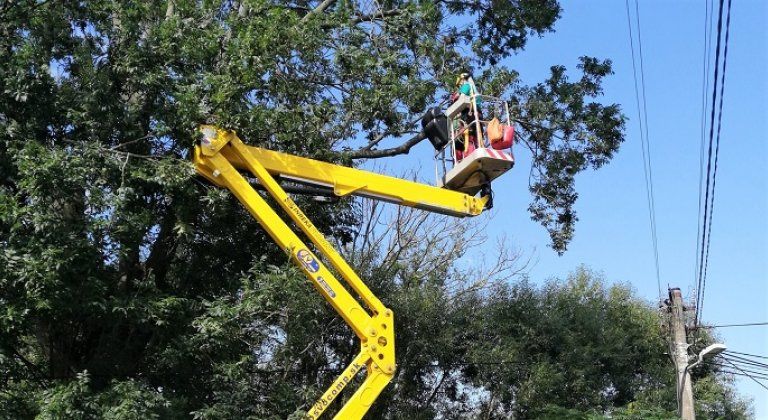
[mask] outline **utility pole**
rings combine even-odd
[[[672,335],[672,341],[673,359],[675,363],[677,382],[678,415],[684,420],[695,420],[694,402],[692,390],[692,385],[688,365],[689,360],[685,318],[683,301],[681,292],[679,288],[669,288],[670,304],[670,331]]]

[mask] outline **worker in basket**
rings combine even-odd
[[[479,121],[483,119],[481,111],[482,99],[476,96],[478,93],[469,73],[461,73],[456,80],[456,85],[457,91],[451,95],[451,101],[455,102],[460,99],[461,95],[465,95],[471,98],[471,106],[462,111],[460,118],[452,129],[460,131],[462,135],[456,137],[456,154],[459,161],[471,153],[477,148],[477,130]]]

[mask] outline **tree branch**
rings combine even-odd
[[[400,9],[393,9],[389,10],[384,10],[376,12],[366,15],[358,15],[351,18],[349,22],[352,26],[362,23],[367,22],[372,22],[378,20],[383,20],[388,17],[392,17],[400,15],[403,11]],[[335,24],[329,24],[331,23],[322,25],[323,29],[328,29],[338,26]]]
[[[437,394],[438,391],[441,387],[449,375],[450,374],[444,371],[441,371],[442,375],[440,380],[433,390],[432,390],[431,394],[427,399],[423,405],[422,404],[423,409],[428,409],[434,398]]]
[[[17,358],[28,368],[29,368],[41,383],[48,384],[48,381],[45,374],[39,366],[35,364],[30,361],[25,357],[17,350],[9,345],[8,347]]]
[[[388,136],[396,134],[389,130],[388,130],[380,133],[364,147],[360,150],[370,150]],[[407,123],[406,126],[411,126],[417,123],[421,120],[422,116],[420,116],[412,120]],[[404,132],[401,132],[400,135],[405,134]],[[414,131],[409,131],[412,132]]]
[[[376,150],[368,150],[365,148],[348,152],[348,156],[354,159],[377,158],[393,156],[404,154],[408,154],[411,148],[426,138],[426,135],[422,130],[413,137],[399,146],[393,148]]]
[[[166,279],[167,273],[178,244],[174,231],[176,218],[172,209],[166,209],[166,213],[163,217],[159,225],[159,231],[151,250],[144,264],[144,273],[146,278],[150,273],[154,274],[154,280],[157,287],[162,291],[169,291],[169,286]]]
[[[304,16],[301,21],[302,23],[307,21],[311,16],[316,14],[321,13],[328,7],[334,3],[335,3],[335,0],[325,0]]]
[[[371,14],[367,15],[359,15],[352,19],[351,21],[352,25],[364,22],[370,22],[374,20],[381,19],[388,17],[398,16],[402,13],[402,9],[390,9],[392,10],[381,11],[375,12]]]

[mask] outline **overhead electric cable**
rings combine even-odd
[[[768,322],[757,322],[755,323],[731,324],[718,325],[700,326],[698,327],[700,328],[704,328],[708,329],[715,328],[739,327],[756,326],[768,326]]]
[[[744,357],[731,354],[724,354],[719,355],[722,357],[736,362],[741,363],[749,364],[768,368],[768,363]]]
[[[645,145],[647,152],[646,156],[648,164],[648,187],[651,205],[652,234],[657,282],[660,296],[661,296],[660,269],[658,246],[657,224],[655,214],[655,196],[653,186],[653,178],[651,154],[649,135],[650,129],[648,122],[648,118],[644,70],[644,57],[642,45],[642,36],[638,0],[635,0],[635,4],[638,48],[640,63],[641,89],[642,93],[643,115],[645,130]]]
[[[768,376],[768,371],[764,370],[755,370],[754,371],[755,367],[745,366],[739,366],[745,373],[749,373],[758,376]],[[730,363],[728,364],[717,362],[708,361],[704,363],[706,364],[719,367],[726,367],[730,369]]]
[[[724,0],[719,0],[719,9],[715,58],[715,64],[711,102],[709,124],[709,142],[706,175],[706,182],[704,186],[704,210],[703,215],[700,220],[704,220],[699,227],[701,234],[698,239],[697,250],[698,254],[697,259],[696,292],[696,311],[694,317],[694,325],[699,325],[700,318],[702,294],[703,270],[706,235],[706,228],[708,216],[709,190],[711,170],[712,150],[715,114],[715,109],[718,79],[721,39],[722,25],[722,16]]]
[[[768,376],[768,370],[761,368],[749,365],[744,365],[734,364],[740,367],[744,372],[749,373],[755,375]],[[726,364],[710,363],[711,365],[721,367],[725,367],[729,369],[731,368],[730,364]]]
[[[748,375],[736,371],[723,369],[720,369],[719,372],[728,374],[736,376],[747,377]],[[758,376],[755,378],[768,380],[768,377],[762,377]]]
[[[740,363],[750,364],[754,365],[768,368],[768,363],[759,360],[751,359],[746,357],[730,354],[723,353],[718,356],[724,358]]]
[[[638,83],[637,67],[634,46],[634,40],[632,28],[629,0],[625,0],[628,27],[633,70],[634,85],[638,118],[638,123],[640,130],[641,148],[642,152],[644,176],[646,185],[646,199],[648,204],[649,214],[649,220],[655,264],[657,284],[660,299],[662,295],[658,253],[658,245],[655,212],[655,205],[653,196],[652,171],[648,138],[647,109],[645,95],[644,77],[639,15],[639,8],[637,0],[635,0],[636,19],[638,34],[638,41],[640,61],[640,67],[642,90],[642,101],[643,105],[641,106],[641,93]]]
[[[751,376],[756,379],[768,380],[768,376],[756,374],[747,374],[735,371],[731,367],[727,365],[719,366],[718,373],[724,373],[732,375],[742,376],[746,377],[747,376]]]
[[[728,354],[734,354],[753,357],[759,358],[768,359],[768,356],[758,355],[751,354],[749,353],[745,353],[731,350],[727,350],[723,353]]]
[[[702,217],[702,197],[705,149],[707,120],[706,115],[708,109],[707,102],[707,93],[709,90],[709,80],[712,46],[712,22],[713,0],[705,1],[704,36],[702,91],[701,124],[700,134],[698,194],[697,227],[696,248],[694,262],[694,284],[697,288],[697,292],[696,301],[698,301],[698,271],[700,244],[702,232],[700,221]]]
[[[768,390],[768,386],[759,381],[751,375],[747,373],[742,369],[734,364],[730,362],[729,361],[730,364],[750,378],[757,383],[762,387]]]
[[[704,265],[704,274],[701,291],[701,302],[697,305],[699,317],[699,321],[701,320],[700,315],[703,310],[704,295],[706,285],[708,264],[713,216],[715,200],[716,183],[721,134],[723,107],[725,79],[727,67],[727,62],[731,8],[732,0],[728,0],[728,6],[723,58],[723,65],[720,86],[719,104],[715,152],[714,159],[714,165],[712,177],[712,181],[711,198],[709,216],[709,223],[707,227],[707,238],[706,251]]]
[[[712,174],[713,152],[715,120],[715,109],[717,102],[717,91],[721,45],[721,41],[724,0],[719,0],[719,11],[717,29],[717,37],[715,57],[714,79],[713,77],[714,86],[712,92],[712,106],[710,114],[710,125],[707,164],[707,173],[705,187],[704,212],[702,227],[703,233],[701,237],[701,244],[700,251],[697,288],[696,313],[694,319],[695,326],[700,323],[706,284],[705,273],[705,261],[708,261],[708,254],[705,260],[705,247],[710,233],[706,229],[710,216],[710,189]]]
[[[766,370],[766,373],[768,373],[768,364],[763,363],[759,362],[742,359],[733,358],[733,356],[722,356],[721,354],[721,358],[729,360],[734,363],[736,363],[746,367]]]

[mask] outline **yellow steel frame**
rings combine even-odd
[[[271,175],[332,188],[336,195],[343,196],[350,194],[358,195],[458,217],[479,215],[483,210],[489,197],[476,197],[454,191],[352,168],[245,145],[246,154],[256,159]],[[225,149],[221,152],[236,169],[249,170],[246,163],[238,154]],[[216,179],[205,172],[200,172],[214,183],[220,184]]]
[[[360,419],[368,410],[380,393],[393,377],[395,371],[394,314],[376,297],[275,180],[275,175],[333,187],[337,195],[359,194],[457,216],[472,216],[481,213],[487,198],[477,198],[460,193],[346,167],[247,146],[237,137],[236,132],[203,125],[204,140],[195,148],[194,161],[197,172],[216,184],[229,189],[258,221],[275,241],[303,271],[320,293],[342,317],[361,341],[361,351],[306,414],[308,419],[317,419],[335,399],[349,382],[365,367],[367,376],[361,386],[341,408],[335,419]],[[327,259],[335,270],[363,301],[369,310],[364,308],[253,188],[238,170],[246,170],[255,176],[266,190]]]

